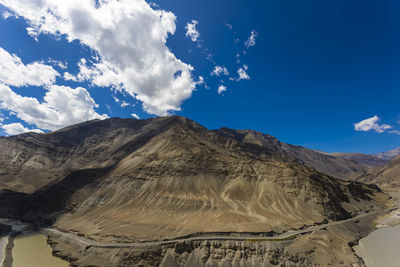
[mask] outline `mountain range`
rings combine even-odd
[[[225,128],[210,130],[187,118],[175,116],[142,120],[114,118],[90,121],[45,134],[30,133],[0,138],[0,199],[2,216],[12,216],[38,225],[45,224],[70,233],[78,233],[94,240],[105,242],[140,241],[172,239],[183,236],[210,233],[279,233],[329,221],[348,219],[363,213],[382,211],[392,204],[390,198],[375,185],[368,185],[352,179],[368,172],[369,167],[384,164],[387,160],[354,154],[332,155],[284,143],[269,135],[250,130],[236,130]]]
[[[400,192],[400,155],[387,163],[383,166],[375,168],[370,169],[365,173],[360,176],[357,180],[364,183],[375,184],[381,188],[387,191],[391,191]]]
[[[386,160],[390,160],[398,156],[400,156],[400,147],[399,147],[392,150],[385,152],[378,153],[372,155],[374,156],[381,159]]]

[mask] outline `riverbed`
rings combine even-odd
[[[14,240],[14,247],[12,251],[12,255],[13,259],[12,267],[68,267],[69,263],[63,260],[52,255],[52,249],[48,243],[47,245],[47,237],[39,233],[35,233],[26,233],[16,236]]]
[[[367,267],[399,267],[400,261],[400,225],[392,227],[382,228],[376,230],[366,237],[360,240],[358,245],[354,247],[355,252],[363,259]]]

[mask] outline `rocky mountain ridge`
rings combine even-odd
[[[375,184],[387,191],[393,191],[400,192],[400,155],[387,163],[383,166],[375,168],[369,170],[365,173],[360,176],[357,180],[364,183]]]
[[[400,147],[399,147],[392,150],[384,152],[373,154],[373,156],[374,156],[381,159],[389,161],[390,160],[398,156],[400,156]]]
[[[330,219],[335,220],[349,217],[366,210],[383,208],[385,204],[381,201],[382,194],[378,188],[357,183],[338,180],[307,166],[316,167],[327,158],[328,166],[339,166],[333,157],[322,155],[280,142],[272,137],[254,132],[222,129],[211,131],[186,118],[174,116],[144,120],[114,118],[101,121],[91,121],[46,134],[26,134],[0,139],[0,185],[3,189],[25,194],[24,205],[18,209],[25,220],[50,222],[60,229],[85,233],[93,238],[104,239],[124,238],[129,240],[173,237],[199,232],[278,232]],[[352,165],[352,161],[343,160],[338,162]],[[311,160],[305,164],[308,155]]]
[[[283,143],[271,136],[248,130],[221,129],[212,131],[186,118],[175,116],[143,120],[114,118],[75,125],[47,134],[29,133],[0,139],[0,216],[23,220],[37,226],[51,227],[103,243],[137,242],[169,240],[188,235],[205,236],[219,234],[229,235],[246,234],[268,236],[327,222],[382,212],[392,205],[392,200],[376,186],[338,179],[316,170],[336,171],[341,175],[358,173],[360,165],[351,160],[342,159]],[[317,235],[309,234],[277,244],[247,240],[238,242],[220,240],[214,241],[185,242],[171,246],[154,246],[147,249],[122,248],[118,249],[96,248],[77,244],[53,235],[50,240],[56,254],[78,266],[187,266],[194,262],[199,266],[222,265],[233,266],[238,262],[243,266],[258,266],[262,264],[287,264],[301,266],[317,263],[324,265],[345,262],[349,264],[360,263],[348,244],[372,230],[373,216],[328,230],[320,229]],[[330,258],[325,257],[327,251],[329,247]]]

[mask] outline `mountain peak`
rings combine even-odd
[[[388,160],[390,160],[400,155],[400,147],[399,147],[392,150],[384,152],[373,154],[375,156],[381,159]]]

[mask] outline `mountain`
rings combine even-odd
[[[185,120],[177,117],[169,117],[143,120],[113,118],[103,121],[95,120],[72,126],[47,134],[28,133],[9,137],[0,137],[0,186],[19,192],[30,193],[47,184],[58,181],[74,170],[105,167],[113,165],[154,136],[165,130],[175,120]],[[249,130],[232,130],[225,128],[212,131],[201,128],[205,137],[210,138],[224,148],[240,154],[263,160],[269,160],[287,162],[294,162],[311,167],[317,170],[339,178],[345,178],[356,176],[365,171],[366,167],[350,159],[345,159],[328,155],[298,146],[294,146],[281,142],[272,136]]]
[[[351,217],[364,210],[381,209],[385,203],[381,201],[384,196],[377,187],[336,179],[303,165],[305,159],[310,158],[315,166],[327,159],[329,165],[335,163],[335,158],[308,151],[304,148],[287,145],[274,138],[254,132],[223,129],[211,131],[188,119],[176,116],[143,120],[113,118],[101,121],[91,121],[46,134],[24,134],[0,139],[0,185],[2,189],[24,195],[17,212],[26,220],[51,222],[57,228],[86,234],[92,238],[105,240],[122,238],[130,240],[162,239],[202,232],[280,232],[330,219],[335,220]]]
[[[399,147],[392,150],[385,152],[378,153],[373,155],[381,159],[387,160],[388,161],[398,156],[400,156],[400,147]]]
[[[375,155],[364,154],[358,153],[331,153],[330,155],[334,156],[334,157],[347,159],[355,162],[364,166],[368,168],[372,168],[382,166],[388,162],[390,160],[383,158],[379,157]]]
[[[296,162],[302,165],[316,169],[316,170],[338,178],[350,179],[358,176],[370,167],[362,162],[358,162],[353,158],[344,157],[340,156],[327,154],[322,152],[319,152],[299,146],[287,144],[270,135],[250,130],[236,130],[225,128],[214,130],[214,132],[220,135],[232,138],[241,143],[262,148],[263,153],[279,155],[284,157],[288,160]]]
[[[90,121],[45,134],[30,133],[0,138],[0,218],[6,217],[31,223],[34,229],[47,229],[48,243],[53,247],[53,254],[69,261],[72,266],[175,266],[268,266],[272,265],[297,266],[359,266],[363,264],[350,247],[373,230],[373,222],[379,214],[384,214],[394,201],[376,186],[335,178],[315,169],[337,172],[342,175],[357,173],[359,165],[353,161],[286,144],[271,136],[248,130],[233,130],[224,128],[212,131],[187,118],[173,116],[141,120],[114,118]],[[77,241],[84,237],[93,241]],[[280,234],[290,236],[279,239]],[[296,234],[295,229],[304,229]],[[274,235],[275,241],[268,240]]]
[[[357,180],[362,182],[367,183],[375,184],[384,189],[388,191],[400,191],[400,155],[390,161],[384,166],[372,169],[360,176]]]

